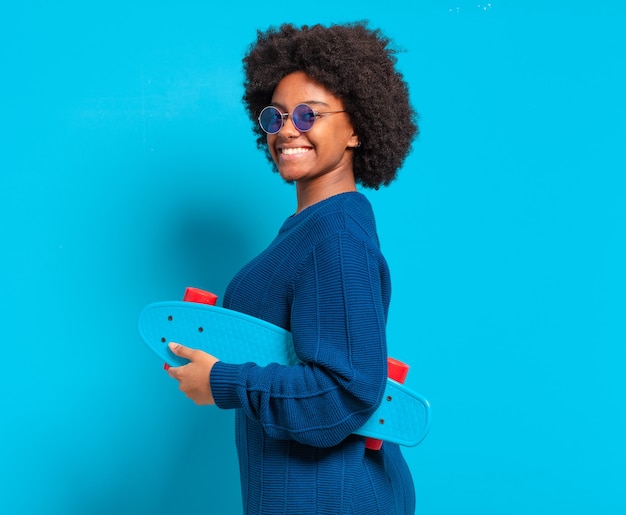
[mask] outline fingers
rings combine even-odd
[[[191,349],[175,342],[169,342],[168,347],[172,353],[183,358],[190,359]],[[179,379],[178,369],[182,367],[175,367],[165,364],[164,368],[170,376],[174,378]]]
[[[213,356],[200,350],[189,348],[171,341],[168,345],[171,351],[176,355],[190,360],[190,362],[184,365],[176,367],[171,367],[167,369],[168,375],[179,382],[179,388],[187,397],[191,399],[197,404],[214,404],[210,384],[210,374],[214,364],[218,360]]]
[[[187,359],[191,359],[193,349],[191,349],[175,342],[170,342],[168,345],[169,349],[176,355]]]

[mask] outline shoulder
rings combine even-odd
[[[372,243],[378,247],[379,245],[374,214],[369,200],[362,194],[358,192],[350,192],[336,195],[318,203],[299,214],[295,218],[301,217],[297,224],[301,230],[309,236],[320,241],[339,234],[348,234],[357,239]]]
[[[380,247],[373,210],[369,201],[362,193],[351,192],[326,199],[312,210],[302,222],[301,229],[303,237],[300,255],[301,259],[300,264],[301,268],[313,267],[312,260],[319,265],[330,267],[343,267],[370,268],[374,262],[373,268],[388,268]]]

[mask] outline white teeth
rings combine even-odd
[[[282,154],[289,155],[300,154],[308,152],[309,150],[308,148],[300,147],[296,148],[285,148],[281,149]]]

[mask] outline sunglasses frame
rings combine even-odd
[[[315,110],[307,103],[300,103],[294,107],[292,113],[284,113],[279,109],[271,104],[262,109],[257,119],[260,127],[267,134],[277,134],[283,127],[287,119],[291,116],[292,122],[295,128],[300,132],[307,132],[311,130],[318,118],[326,115],[346,112],[345,110],[320,112]],[[261,119],[263,115],[268,109],[273,109],[280,115],[281,121],[280,125],[276,131],[272,132],[268,131],[262,124]],[[298,117],[297,116],[294,120],[293,113],[302,106],[308,108],[314,117],[310,127],[306,129],[301,129],[298,125],[297,121]]]

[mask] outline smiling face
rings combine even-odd
[[[290,115],[278,133],[267,135],[268,148],[280,174],[287,181],[296,182],[300,209],[314,202],[343,191],[355,190],[352,162],[353,149],[359,142],[346,112],[318,116],[311,129],[306,132],[301,132],[294,126]],[[303,72],[294,72],[283,78],[276,87],[271,104],[284,113],[291,113],[298,104],[305,103],[309,105],[317,112],[342,111],[344,107],[341,100]]]

